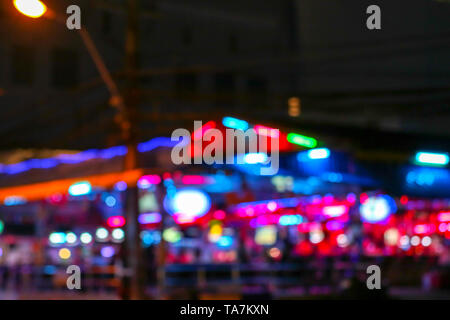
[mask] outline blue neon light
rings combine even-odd
[[[309,159],[325,159],[329,157],[330,155],[330,150],[327,148],[318,148],[316,149],[312,149],[307,151],[307,156],[308,154]]]
[[[299,152],[297,156],[297,160],[301,162],[312,160],[326,159],[330,157],[330,150],[327,148],[315,148],[317,149],[312,149],[307,151]]]
[[[246,121],[238,119],[231,117],[224,117],[222,121],[223,125],[227,127],[239,130],[245,131],[248,129],[249,125]]]
[[[267,154],[263,153],[247,153],[249,154],[245,154],[243,159],[246,164],[261,164],[267,162],[268,158]]]
[[[161,214],[157,212],[153,212],[155,213],[143,213],[139,215],[138,219],[139,223],[144,224],[150,224],[157,223],[161,222],[162,218],[161,219]]]
[[[167,195],[164,201],[164,206],[170,214],[178,214],[185,217],[197,218],[203,216],[210,210],[211,206],[211,200],[208,194],[200,190],[196,189],[185,189],[174,192],[176,193],[171,197]]]
[[[303,222],[303,217],[300,215],[284,215],[279,218],[279,225],[285,226],[296,225],[297,225]]]
[[[19,196],[9,196],[4,199],[4,205],[7,206],[13,206],[25,204],[28,201],[24,198]]]
[[[74,184],[70,186],[68,191],[71,196],[77,196],[86,195],[90,193],[92,189],[91,185],[89,182],[85,181],[83,182],[79,182]]]
[[[51,158],[41,159],[32,159],[13,164],[6,165],[0,164],[0,174],[5,174],[12,175],[22,173],[34,169],[49,169],[62,164],[75,164],[94,159],[109,159],[120,156],[124,156],[127,152],[127,148],[124,146],[116,146],[105,149],[92,149],[73,154],[61,154]],[[139,152],[146,152],[151,151],[159,147],[172,147],[178,144],[178,141],[172,141],[171,138],[165,137],[158,137],[149,141],[138,144],[138,148]]]
[[[415,161],[417,164],[424,165],[442,166],[446,166],[449,162],[449,155],[445,153],[440,153],[422,152],[418,152],[415,157]]]
[[[230,236],[221,236],[217,242],[218,247],[227,248],[231,246],[232,246],[233,242],[233,238]]]
[[[380,195],[382,196],[370,197],[364,202],[360,206],[360,212],[362,220],[369,223],[381,223],[385,221],[392,214],[396,212],[397,208],[394,200],[390,196],[386,195]]]

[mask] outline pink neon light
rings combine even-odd
[[[252,227],[264,226],[266,225],[277,224],[279,220],[279,216],[277,215],[263,215],[265,216],[260,216],[253,219],[250,223]]]
[[[338,217],[348,212],[348,207],[344,205],[338,205],[334,206],[327,206],[323,207],[322,213],[327,216],[330,217]]]
[[[198,175],[187,175],[182,177],[182,183],[188,185],[198,185],[205,184],[210,182],[208,177],[206,177]]]
[[[450,212],[442,212],[438,214],[438,220],[441,222],[449,222],[450,220]]]
[[[200,128],[195,131],[194,130],[193,136],[194,140],[201,139],[203,139],[202,138],[206,132],[207,131],[216,127],[216,123],[213,121],[209,121]]]
[[[279,130],[261,125],[256,125],[255,124],[254,129],[256,132],[258,134],[271,137],[272,138],[279,138]]]
[[[414,232],[417,234],[423,234],[428,233],[429,229],[428,225],[424,224],[419,224],[414,227]]]
[[[112,216],[107,219],[107,222],[108,226],[113,227],[111,228],[121,227],[125,225],[126,221],[124,217],[122,216]]]
[[[225,219],[226,215],[226,212],[222,210],[216,210],[213,214],[214,219],[220,220]]]
[[[303,223],[298,225],[298,227],[297,227],[299,232],[309,232],[312,230],[319,230],[321,227],[319,223],[313,222],[306,222],[308,223]]]
[[[278,206],[276,202],[275,201],[271,201],[267,204],[267,209],[268,207],[269,211],[274,212],[277,208]]]
[[[194,217],[190,216],[177,213],[176,212],[173,216],[176,223],[179,224],[183,224],[192,223],[197,219]]]
[[[250,206],[249,206],[239,209],[238,214],[238,216],[243,217],[245,217],[254,216],[256,213],[254,208]]]
[[[143,176],[139,179],[138,184],[142,185],[144,184],[148,185],[153,184],[151,185],[156,185],[160,183],[161,183],[161,179],[159,175],[145,175],[147,176]]]
[[[447,223],[440,223],[439,226],[439,231],[442,232],[442,233],[447,231],[448,227],[447,228]],[[449,227],[450,229],[450,224]]]

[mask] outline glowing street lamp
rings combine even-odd
[[[44,15],[47,11],[47,8],[45,4],[38,0],[14,0],[14,5],[18,11],[27,16],[33,18],[39,18]]]

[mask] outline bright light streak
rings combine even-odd
[[[246,121],[231,117],[224,117],[222,121],[223,125],[230,128],[240,130],[245,131],[247,130],[249,126],[247,122]]]
[[[303,222],[303,220],[302,216],[298,215],[284,215],[280,217],[278,223],[283,226],[296,225],[297,225]]]
[[[448,164],[449,162],[449,155],[445,153],[438,153],[422,152],[418,152],[416,155],[415,159],[417,164],[425,165],[444,166]]]
[[[334,206],[327,206],[323,207],[322,213],[327,216],[330,217],[338,217],[348,212],[348,207],[344,205],[338,205]]]
[[[249,154],[245,154],[243,159],[246,164],[259,164],[267,162],[268,159],[267,154],[263,153],[247,153]]]
[[[49,239],[50,243],[55,244],[61,244],[65,243],[66,239],[66,237],[65,233],[61,232],[54,232],[49,235]]]
[[[33,18],[38,18],[44,15],[47,10],[47,8],[45,4],[38,0],[14,0],[14,5],[18,11],[27,16]]]
[[[307,151],[307,155],[309,159],[324,159],[329,158],[330,154],[330,150],[327,148],[316,148],[318,149],[314,149]]]
[[[317,145],[317,140],[311,137],[309,137],[295,133],[290,133],[287,135],[287,139],[290,143],[309,148],[315,148]]]
[[[85,181],[86,182],[79,182],[74,184],[70,186],[68,191],[71,196],[77,196],[86,195],[90,193],[92,189],[91,185],[89,182]]]
[[[276,129],[268,127],[261,125],[255,125],[254,128],[257,134],[267,136],[273,138],[279,138],[280,133],[278,129]]]

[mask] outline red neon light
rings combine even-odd
[[[202,139],[202,138],[206,132],[207,131],[211,129],[216,128],[216,125],[215,121],[209,121],[200,128],[193,132],[193,139],[195,140]]]
[[[406,205],[407,204],[409,200],[407,196],[405,195],[403,195],[402,197],[401,195],[400,202],[402,205]]]
[[[120,227],[124,226],[126,222],[125,218],[122,216],[112,216],[107,219],[107,222],[108,226],[113,228]]]
[[[365,201],[369,198],[367,194],[368,193],[363,193],[361,194],[360,195],[360,202],[361,204],[365,203]]]

